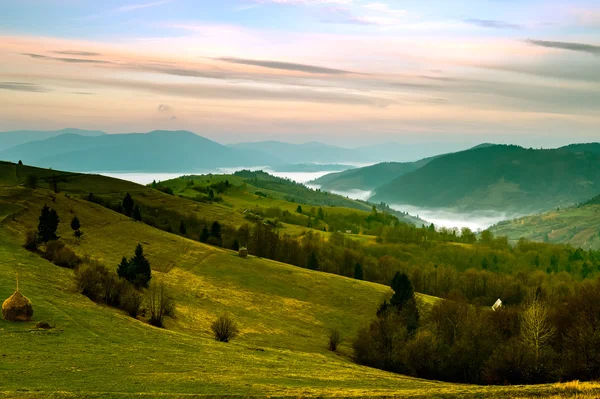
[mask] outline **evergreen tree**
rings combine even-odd
[[[210,235],[220,240],[222,239],[221,226],[219,222],[218,221],[214,221],[211,226]]]
[[[45,243],[49,241],[58,239],[56,233],[58,226],[59,222],[59,218],[57,213],[54,209],[50,208],[46,205],[42,209],[41,214],[39,218],[38,229],[38,234],[37,234],[39,243]]]
[[[489,266],[488,261],[486,257],[484,257],[481,264],[482,268],[482,269],[487,270]]]
[[[296,211],[298,213],[302,214],[303,211],[301,205],[298,205]]]
[[[315,251],[312,251],[308,258],[307,263],[307,268],[313,270],[318,270],[319,268],[319,263],[318,258]]]
[[[355,265],[354,272],[354,278],[358,280],[362,280],[364,279],[363,268],[361,264],[360,263],[356,263]]]
[[[234,241],[232,245],[232,250],[237,251],[240,249],[240,245],[238,239],[234,239]]]
[[[129,260],[129,267],[130,271],[129,275],[132,280],[129,280],[133,283],[138,287],[148,287],[151,276],[151,267],[149,262],[146,258],[144,254],[142,245],[138,243],[137,247],[136,247],[134,256]]]
[[[322,208],[320,207],[319,207],[317,215],[317,219],[321,220],[321,221],[323,220],[325,216]]]
[[[131,217],[134,209],[134,202],[130,194],[128,193],[127,192],[122,202],[123,209],[126,216]]]
[[[187,230],[185,224],[183,220],[181,220],[179,228],[180,234],[185,236],[187,232]]]
[[[200,242],[205,243],[207,243],[209,238],[210,238],[210,233],[207,227],[205,226],[202,231],[200,237]]]
[[[398,311],[402,310],[403,307],[409,300],[414,299],[414,290],[411,281],[405,273],[396,272],[391,284],[391,288],[393,289],[394,293],[390,301],[390,304],[397,308]]]
[[[17,162],[19,163],[17,164],[22,166],[23,164],[22,160],[20,160]]]
[[[79,230],[81,226],[80,223],[79,218],[78,220],[77,216],[74,216],[71,222],[71,227],[73,231]]]
[[[125,279],[129,281],[133,280],[132,276],[131,275],[131,271],[129,262],[125,256],[124,255],[117,269],[117,273],[119,277]]]
[[[210,188],[209,193],[208,195],[210,199],[214,199],[215,196],[214,193],[213,189],[211,189]]]
[[[133,210],[133,218],[138,221],[142,221],[142,217],[140,208],[136,204]]]

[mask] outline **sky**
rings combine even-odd
[[[154,130],[188,130],[223,143],[266,140],[295,142],[318,141],[347,146],[389,142],[497,142],[543,147],[600,139],[600,0],[543,1],[497,0],[102,0],[0,0],[0,131],[23,129],[51,130],[69,127],[103,130],[110,133],[139,132]]]

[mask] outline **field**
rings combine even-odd
[[[12,185],[7,173],[0,177],[0,298],[4,299],[13,293],[17,271],[21,291],[32,300],[35,312],[32,322],[18,323],[0,322],[0,398],[105,398],[166,397],[171,398],[247,396],[296,397],[536,397],[553,394],[572,398],[578,394],[599,395],[600,390],[592,384],[515,387],[482,387],[421,380],[356,365],[352,362],[350,340],[359,327],[371,319],[379,303],[391,291],[385,286],[307,270],[259,258],[241,259],[234,253],[161,231],[94,204],[63,193],[56,194],[45,188],[33,190]],[[142,243],[153,268],[153,278],[166,284],[176,303],[175,318],[167,320],[166,329],[151,328],[145,321],[133,319],[118,310],[94,303],[74,291],[73,272],[54,265],[21,247],[25,232],[35,227],[40,209],[45,203],[55,208],[61,218],[59,233],[63,240],[81,256],[89,256],[114,269],[123,255],[130,256],[138,242]],[[211,338],[209,325],[219,314],[231,314],[241,327],[241,335],[230,344],[219,343]],[[102,190],[117,193],[124,182],[82,177],[70,182],[72,191]],[[330,328],[338,328],[346,339],[337,354],[326,350],[327,333]],[[68,224],[73,214],[81,220],[84,239],[77,245]],[[174,197],[148,189],[147,201],[174,201]],[[35,323],[44,320],[57,327],[48,331],[34,330]],[[418,296],[424,307],[438,298]],[[191,207],[189,212],[202,212]]]

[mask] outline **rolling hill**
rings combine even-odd
[[[82,136],[87,136],[91,137],[104,135],[107,134],[101,131],[76,129],[72,128],[63,129],[54,131],[39,131],[25,130],[0,132],[0,152],[8,149],[12,147],[34,141],[44,140],[49,138],[67,134],[76,134]]]
[[[600,249],[600,195],[577,206],[557,209],[542,214],[538,214],[501,222],[489,229],[495,234],[507,236],[510,240],[515,241],[522,237],[533,241],[568,244],[585,249]]]
[[[559,150],[541,150],[527,149],[517,146],[495,145],[446,155],[436,158],[418,170],[404,175],[376,189],[373,201],[383,201],[389,204],[402,204],[436,208],[455,208],[463,211],[482,210],[513,211],[521,213],[538,211],[577,204],[595,195],[600,189],[600,154]]]
[[[199,171],[224,167],[250,166],[281,163],[279,160],[257,152],[230,148],[187,131],[155,131],[148,133],[115,134],[91,137],[74,134],[65,134],[44,140],[29,142],[0,152],[0,159],[16,162],[20,160],[27,164],[50,168],[82,172],[99,171],[113,171],[181,172]]]
[[[0,299],[13,293],[17,271],[20,289],[33,302],[34,314],[32,322],[12,323],[0,320],[1,398],[123,398],[146,397],[186,398],[265,397],[462,397],[521,397],[598,395],[598,388],[595,384],[486,387],[421,380],[357,365],[350,360],[351,348],[347,340],[336,354],[325,349],[328,328],[339,328],[347,338],[371,318],[382,297],[389,294],[388,287],[329,274],[316,272],[258,258],[241,259],[234,253],[158,230],[70,194],[89,191],[91,185],[120,196],[131,183],[100,177],[72,174],[65,186],[69,191],[57,194],[45,188],[31,189],[17,185],[14,169],[2,164],[0,171]],[[26,231],[36,227],[39,210],[44,204],[51,204],[61,218],[58,234],[79,256],[87,256],[115,269],[122,255],[130,253],[137,243],[142,243],[153,268],[153,279],[163,282],[176,304],[175,317],[167,320],[166,329],[155,328],[116,309],[94,303],[74,290],[73,271],[56,266],[21,246]],[[209,326],[218,314],[231,314],[240,323],[241,333],[237,339],[227,344],[216,342],[210,335]],[[73,215],[79,216],[85,234],[82,242],[77,243],[67,222]],[[183,199],[156,192],[155,202],[185,203]],[[41,180],[57,172],[24,167],[26,173],[38,173]],[[34,329],[34,323],[46,320],[56,327],[50,330]],[[429,303],[437,299],[419,295],[420,302]]]

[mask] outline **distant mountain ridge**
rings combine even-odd
[[[489,209],[507,211],[532,212],[550,209],[557,206],[573,205],[589,199],[600,191],[600,154],[588,151],[573,151],[563,148],[552,150],[542,150],[526,149],[518,146],[494,145],[459,152],[438,157],[417,170],[406,174],[378,188],[371,200],[391,204],[403,204],[437,208],[453,208],[467,211]]]
[[[94,136],[83,136],[75,134],[65,134],[44,140],[22,144],[0,153],[0,158],[15,162],[19,160],[35,166],[83,172],[135,171],[142,172],[186,172],[223,167],[255,166],[280,163],[281,160],[248,150],[237,150],[220,144],[187,131],[154,131],[147,133],[117,134]]]
[[[52,131],[45,131],[25,130],[2,132],[0,132],[0,152],[15,146],[38,140],[43,140],[65,134],[76,134],[82,136],[97,136],[106,135],[107,133],[95,130],[84,130],[73,128],[68,128]]]

